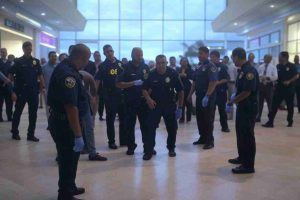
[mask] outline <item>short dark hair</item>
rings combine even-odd
[[[286,51],[282,51],[281,53],[280,51],[280,56],[284,58],[289,59],[289,53]]]
[[[199,49],[199,51],[202,51],[206,53],[207,54],[209,54],[209,49],[205,46],[201,46]]]
[[[98,53],[99,54],[101,53],[98,51],[94,51],[94,54]]]
[[[240,59],[246,60],[246,52],[243,48],[237,47],[239,48],[235,48],[232,53],[232,57],[238,57]]]
[[[64,56],[68,57],[68,54],[66,53],[61,53],[58,58],[59,60],[63,57],[61,56]]]
[[[171,56],[169,59],[169,60],[174,59],[176,59],[175,56]]]
[[[71,53],[71,52],[73,49],[75,45],[70,45],[68,49],[69,56]]]
[[[111,48],[113,47],[109,44],[107,44],[103,46],[103,52],[106,50],[104,49]]]
[[[27,41],[23,43],[22,47],[23,49],[29,46],[32,46],[32,43],[29,41]]]
[[[56,54],[56,52],[54,51],[50,51],[48,54],[48,58],[50,58],[51,54]]]
[[[159,59],[163,58],[167,60],[166,56],[162,54],[158,55],[157,55],[155,60],[157,61]]]
[[[215,50],[214,50],[210,52],[210,55],[213,55],[217,57],[218,58],[220,58],[220,54],[219,51]]]
[[[224,59],[228,59],[229,61],[229,56],[224,56],[223,60]]]

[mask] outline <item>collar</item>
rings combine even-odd
[[[209,64],[209,60],[208,59],[204,61],[200,61],[199,63],[200,65],[204,65]]]

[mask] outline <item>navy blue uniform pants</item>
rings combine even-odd
[[[275,116],[276,116],[278,109],[280,106],[283,100],[285,100],[287,106],[288,116],[287,114],[287,119],[288,123],[293,123],[294,105],[294,96],[295,94],[293,89],[291,88],[276,88],[274,92],[274,94],[271,109],[268,116],[269,118],[269,122],[271,122],[273,124]]]
[[[119,134],[120,144],[121,146],[126,145],[127,145],[127,136],[125,126],[125,105],[121,95],[109,95],[105,94],[104,99],[105,100],[106,118],[107,131],[108,143],[111,144],[115,143],[115,129],[114,124],[116,116],[116,114],[118,114],[119,120]]]
[[[196,99],[196,116],[198,129],[200,137],[200,140],[206,144],[209,144],[214,143],[213,131],[214,127],[215,110],[216,106],[215,101],[216,101],[216,97],[214,96],[210,97],[209,100],[207,108],[202,106],[202,101],[203,97],[201,96],[197,96]]]
[[[12,120],[12,113],[13,103],[11,98],[11,94],[10,93],[6,88],[2,87],[1,89],[0,87],[0,119],[2,119],[2,111],[4,102],[5,102],[6,110],[7,120],[10,121]]]
[[[15,104],[15,110],[13,114],[12,125],[12,130],[11,130],[13,134],[19,134],[19,130],[18,129],[20,121],[21,116],[26,103],[28,104],[29,122],[28,132],[27,133],[29,137],[34,136],[34,134],[36,126],[37,114],[38,106],[38,102],[39,98],[38,97],[38,93],[32,94],[27,94],[26,95],[20,94],[17,95],[17,100]]]
[[[155,109],[149,111],[148,118],[148,127],[147,148],[147,152],[152,152],[155,146],[155,144],[156,130],[160,122],[161,117],[163,117],[166,127],[168,135],[167,140],[167,148],[170,150],[174,150],[175,148],[177,130],[178,126],[175,113],[176,111],[176,104],[172,103],[170,104],[163,104],[165,105],[157,104],[155,108]]]
[[[256,146],[254,130],[257,113],[258,107],[257,103],[255,103],[249,102],[251,103],[238,104],[236,114],[236,127],[237,145],[239,158],[243,166],[250,169],[254,168],[255,157],[256,151]]]
[[[104,97],[103,92],[99,92],[98,94],[99,98],[98,107],[98,112],[100,117],[103,117],[104,109]]]
[[[72,192],[76,186],[75,182],[77,170],[78,161],[81,154],[73,151],[74,143],[74,134],[70,127],[69,127],[67,119],[63,120],[57,119],[50,114],[49,121],[49,129],[52,137],[56,145],[58,159],[59,161],[58,168],[59,166],[59,182],[58,180],[59,191],[58,200],[67,200],[72,199]]]
[[[217,92],[216,104],[218,108],[218,110],[220,117],[220,122],[222,129],[223,130],[224,130],[228,129],[227,116],[226,109],[225,111],[226,107],[227,97],[227,92],[226,90],[222,92]]]
[[[266,100],[268,108],[269,113],[270,112],[272,103],[273,91],[273,84],[263,85],[265,84],[260,84],[259,93],[259,108],[258,112],[257,119],[261,119],[261,117],[264,105],[264,101]]]
[[[138,99],[137,100],[129,101],[126,104],[126,117],[125,117],[127,133],[127,143],[128,149],[130,149],[134,148],[136,144],[135,141],[135,132],[136,118],[138,117],[139,122],[140,124],[140,128],[142,136],[142,140],[144,145],[144,150],[145,148],[146,138],[148,129],[147,128],[147,127],[148,108],[144,100]]]

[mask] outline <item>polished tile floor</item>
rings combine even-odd
[[[96,141],[97,149],[110,160],[106,162],[93,162],[87,161],[87,155],[81,155],[77,177],[77,185],[86,187],[87,192],[79,197],[88,200],[254,200],[300,200],[300,133],[299,129],[300,115],[295,112],[295,123],[293,128],[286,128],[286,115],[285,111],[279,111],[274,129],[263,129],[260,124],[256,124],[257,155],[256,175],[234,175],[230,173],[233,166],[227,163],[227,159],[236,156],[236,147],[234,122],[230,120],[231,133],[221,133],[217,114],[215,125],[215,146],[213,150],[205,151],[198,147],[190,144],[198,138],[195,120],[188,124],[180,124],[177,139],[177,158],[169,158],[165,147],[166,135],[165,128],[162,123],[158,129],[156,149],[158,153],[151,161],[146,162],[142,161],[142,149],[140,131],[136,129],[138,147],[134,156],[125,156],[126,148],[121,148],[115,151],[108,150],[106,145],[105,122],[96,121]],[[39,109],[36,135],[42,140],[38,143],[26,142],[26,132],[28,120],[27,110],[25,108],[20,127],[22,141],[14,141],[10,139],[10,123],[6,122],[0,123],[0,200],[56,200],[58,174],[55,159],[55,149],[54,144],[49,134],[46,130],[46,121],[44,109]]]

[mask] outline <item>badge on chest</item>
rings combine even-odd
[[[166,83],[170,83],[170,80],[172,80],[168,77],[166,77],[165,81]]]
[[[118,72],[117,69],[110,69],[110,70],[109,74],[113,76],[117,75]]]
[[[287,66],[286,71],[289,71],[291,69],[288,67]]]
[[[146,70],[144,68],[143,72],[143,76],[144,80],[147,80],[149,75],[148,74]]]
[[[37,63],[36,60],[33,60],[32,65],[33,63],[33,66],[34,68]]]

